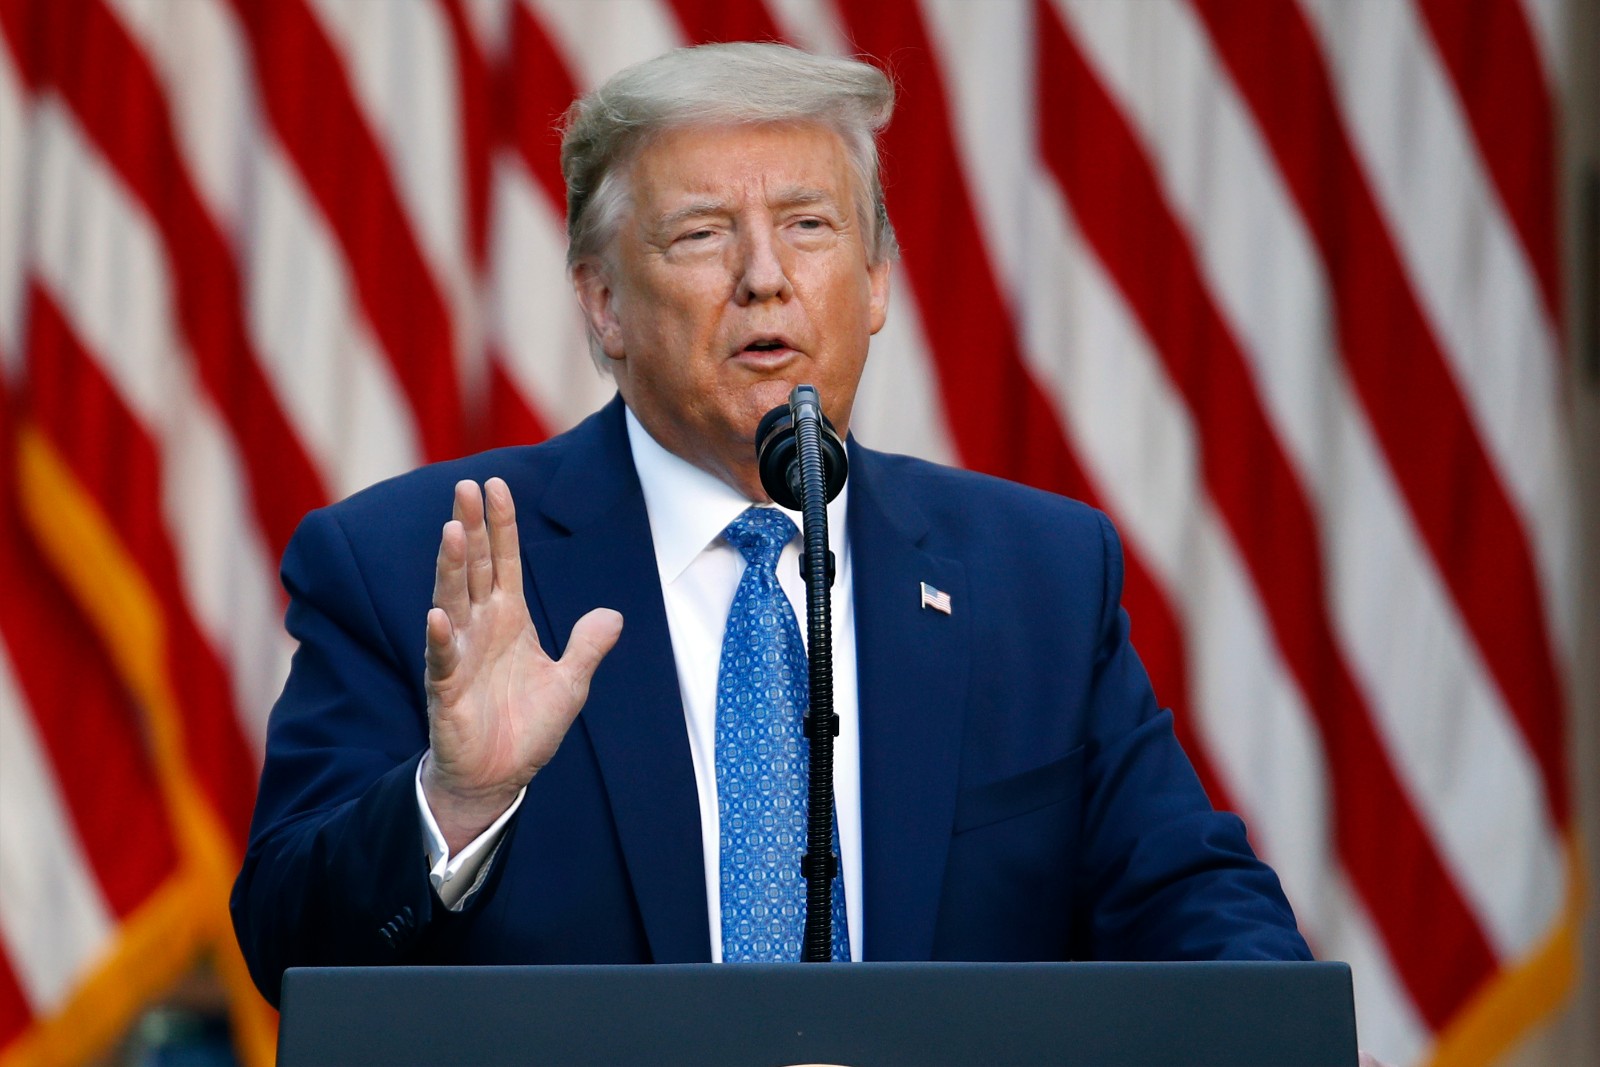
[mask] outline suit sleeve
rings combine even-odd
[[[1109,520],[1100,515],[1105,578],[1089,699],[1078,893],[1089,903],[1076,939],[1099,959],[1311,959],[1275,873],[1255,856],[1240,818],[1214,810],[1173,732],[1172,712],[1158,708],[1146,673],[1130,642],[1128,617],[1121,607],[1122,559],[1120,544]]]
[[[290,597],[286,628],[299,642],[288,680],[270,718],[264,768],[246,856],[232,894],[231,909],[237,935],[255,983],[276,1004],[285,967],[377,964],[404,960],[448,913],[430,887],[414,783],[417,764],[427,745],[420,639],[425,615],[416,614],[417,644],[412,649],[381,626],[369,585],[335,516],[324,510],[307,516],[285,552],[282,575]]]

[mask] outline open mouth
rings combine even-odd
[[[780,334],[758,334],[753,336],[737,351],[742,354],[758,355],[787,352],[795,350],[793,344],[789,338]]]

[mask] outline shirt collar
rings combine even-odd
[[[660,576],[664,585],[674,582],[698,555],[714,543],[728,524],[753,503],[721,480],[665,449],[649,434],[629,408],[624,411],[631,452],[647,508]],[[842,557],[849,488],[848,482],[828,507],[831,548]],[[800,530],[803,525],[800,513],[781,508]]]

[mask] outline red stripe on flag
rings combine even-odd
[[[542,26],[521,3],[511,7],[507,55],[499,75],[501,108],[500,131],[504,144],[535,181],[556,221],[565,218],[565,187],[560,168],[560,119],[578,91],[564,60]],[[490,353],[489,434],[491,445],[531,444],[549,437],[551,425],[536,409],[536,398],[528,396],[506,370],[507,354],[496,347]]]
[[[512,145],[547,196],[558,217],[565,217],[565,187],[560,165],[559,120],[577,94],[575,81],[542,26],[521,4],[515,4],[511,15],[511,54],[507,72],[508,135]]]
[[[241,285],[234,260],[220,230],[207,213],[185,167],[160,86],[141,49],[101,3],[88,0],[26,5],[8,0],[0,9],[0,23],[16,46],[19,66],[35,90],[56,87],[125,185],[156,223],[174,276],[177,315],[200,381],[231,428],[249,472],[249,493],[255,513],[274,552],[281,552],[304,512],[327,502],[327,492],[263,374],[246,335]]]
[[[253,806],[258,767],[242,733],[224,667],[196,625],[182,593],[177,565],[160,509],[163,480],[157,449],[137,419],[129,412],[52,299],[38,287],[30,289],[29,372],[31,411],[38,424],[112,525],[161,604],[166,633],[167,675],[179,705],[188,764],[241,853]]]
[[[1189,758],[1213,806],[1220,810],[1238,811],[1237,807],[1223,780],[1211,762],[1209,750],[1190,713],[1193,697],[1189,680],[1183,631],[1164,594],[1130,547],[1125,547],[1125,571],[1122,601],[1130,619],[1130,634],[1159,699],[1172,709],[1175,733],[1185,753]]]
[[[4,1055],[8,1046],[25,1032],[33,1020],[33,1011],[17,979],[6,949],[5,939],[0,939],[0,1058]]]
[[[0,585],[6,589],[7,610],[0,612],[0,635],[25,705],[16,712],[30,715],[84,854],[106,901],[117,918],[126,918],[174,871],[178,858],[160,789],[134,709],[93,629],[35,547],[20,515],[14,491],[7,490],[0,504]],[[99,428],[87,424],[81,432],[94,437]]]
[[[459,105],[464,204],[470,253],[475,270],[481,272],[487,263],[491,155],[496,137],[494,116],[496,108],[494,97],[497,88],[491,75],[491,68],[467,20],[461,0],[439,0],[447,25],[457,70],[456,87]]]
[[[1249,7],[1195,0],[1218,49],[1263,132],[1321,254],[1334,293],[1337,333],[1344,363],[1415,522],[1474,640],[1479,656],[1489,666],[1541,770],[1546,803],[1557,826],[1566,827],[1569,815],[1562,720],[1563,699],[1527,536],[1483,446],[1442,351],[1426,321],[1355,155],[1335,101],[1332,82],[1305,17],[1295,5]]]
[[[551,436],[548,426],[539,416],[504,369],[504,358],[499,352],[493,352],[490,367],[489,421],[490,433],[489,447],[535,444]]]
[[[892,56],[901,105],[884,138],[885,183],[904,255],[903,265],[925,326],[924,332],[947,407],[958,397],[962,406],[946,418],[965,466],[1094,503],[1098,498],[1070,446],[1054,411],[1025,366],[1015,326],[992,273],[953,137],[950,111],[924,26],[913,4],[897,2],[845,9],[855,46],[871,54]],[[1138,628],[1140,653],[1163,701],[1172,706],[1190,757],[1216,802],[1226,804],[1220,783],[1189,724],[1186,708],[1189,696],[1183,633],[1164,595],[1130,545],[1125,553],[1124,603]]]
[[[1553,329],[1560,335],[1565,325],[1559,266],[1556,208],[1558,193],[1555,158],[1554,108],[1533,34],[1522,4],[1514,0],[1419,0],[1421,11],[1463,105],[1485,170],[1490,174],[1506,212],[1530,262]]]
[[[344,252],[368,322],[383,347],[408,398],[427,458],[436,460],[459,455],[464,445],[464,420],[454,338],[445,299],[430,273],[378,142],[362,115],[340,57],[303,0],[232,0],[248,35],[264,104],[274,127]]]
[[[36,91],[47,79],[48,65],[45,58],[47,52],[40,44],[50,38],[40,28],[41,14],[37,9],[40,5],[30,3],[30,0],[0,0],[0,41],[8,45],[15,66],[30,89]]]
[[[782,41],[783,37],[762,0],[671,0],[671,6],[687,39],[694,44],[717,42],[750,41]]]
[[[1200,437],[1203,478],[1242,555],[1281,649],[1314,714],[1329,762],[1336,838],[1351,875],[1391,948],[1395,962],[1431,1025],[1439,1028],[1496,967],[1486,940],[1451,880],[1403,789],[1333,637],[1322,579],[1319,532],[1306,499],[1266,419],[1242,355],[1210,298],[1191,248],[1162,198],[1156,176],[1123,116],[1093,74],[1054,10],[1040,3],[1038,36],[1041,110],[1045,160],[1072,205],[1084,234],[1125,296],[1189,406]],[[1398,871],[1415,872],[1410,879],[1395,879]]]
[[[885,178],[890,209],[902,241],[905,268],[925,324],[924,333],[941,381],[950,427],[966,467],[1081,496],[1087,483],[1069,450],[1053,411],[1025,367],[1014,324],[993,276],[953,136],[944,89],[921,21],[913,6],[899,1],[849,9],[846,14],[856,45],[871,54],[891,56],[902,103],[884,138]],[[952,409],[952,398],[960,398],[960,411]]]
[[[0,936],[0,1058],[3,1058],[8,1046],[28,1029],[34,1018],[33,1010],[17,978],[10,960],[6,939]],[[0,509],[4,509],[6,517],[0,519],[0,554],[10,547],[9,516],[14,504],[13,474],[15,470],[13,409],[17,407],[4,374],[0,372]],[[19,599],[8,595],[5,609],[0,615],[7,617],[17,613]],[[8,647],[2,653],[14,671],[17,658],[16,651]],[[0,367],[5,367],[8,354],[0,348]],[[28,708],[18,708],[20,714],[31,714]]]

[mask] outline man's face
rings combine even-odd
[[[753,436],[761,415],[786,401],[794,384],[815,384],[831,421],[845,431],[872,335],[883,326],[887,307],[889,266],[867,264],[867,220],[858,216],[855,181],[842,140],[828,128],[813,123],[754,126],[690,127],[669,131],[641,149],[629,168],[630,199],[613,242],[599,262],[579,264],[574,276],[580,299],[628,405],[659,443],[756,499],[765,499],[755,469]]]

